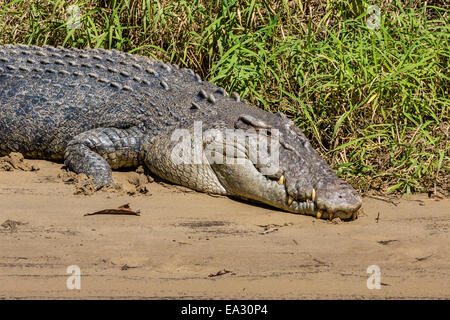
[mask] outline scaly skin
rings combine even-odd
[[[0,155],[19,151],[29,158],[63,161],[73,171],[94,176],[94,181],[99,187],[113,183],[111,170],[144,164],[156,175],[171,182],[212,194],[221,194],[264,203],[290,212],[314,215],[325,218],[338,217],[345,219],[354,217],[361,204],[361,198],[351,186],[339,179],[313,148],[302,132],[282,114],[271,114],[241,101],[237,94],[228,95],[223,89],[201,79],[190,70],[151,59],[114,50],[86,50],[16,45],[0,46]],[[231,129],[241,129],[247,139],[253,138],[251,132],[265,134],[269,142],[279,136],[279,163],[270,163],[274,169],[268,174],[252,156],[249,144],[241,141],[221,141],[218,137]],[[172,156],[180,140],[174,141],[173,134],[180,128],[190,135],[190,148],[200,154],[200,162],[177,163]],[[223,154],[229,161],[240,159],[239,163],[219,163],[212,158],[219,153],[208,154],[206,150],[219,147],[230,148],[235,155]],[[200,134],[206,137],[199,146],[195,143],[196,121],[202,121]],[[207,136],[211,129],[215,129],[213,136]]]

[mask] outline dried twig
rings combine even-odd
[[[381,197],[374,196],[368,195],[365,196],[371,198],[378,200],[386,202],[391,204],[395,206],[396,206],[399,204],[393,201],[393,200]]]
[[[17,230],[17,226],[23,225],[27,224],[27,223],[19,221],[9,220],[9,219],[2,223],[1,226],[2,227],[10,230],[11,233],[16,231]]]
[[[106,209],[98,211],[92,213],[88,213],[84,214],[84,216],[88,216],[95,215],[103,214],[122,215],[131,215],[140,216],[140,210],[134,210],[130,209],[129,203],[128,203],[121,206],[116,209]]]
[[[230,273],[231,273],[233,272],[228,270],[224,269],[219,271],[218,272],[209,274],[208,277],[215,277],[223,275]]]
[[[267,228],[263,231],[259,233],[262,235],[263,235],[273,232],[278,231],[278,228],[272,227],[268,227],[270,228]]]

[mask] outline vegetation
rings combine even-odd
[[[449,134],[449,59],[450,55],[448,18],[449,6],[446,1],[396,0],[381,0],[377,2],[380,9],[379,22],[375,11],[367,10],[370,4],[362,0],[241,0],[156,0],[50,1],[0,0],[0,44],[13,43],[62,45],[66,47],[112,48],[153,57],[193,69],[204,78],[232,91],[238,92],[251,103],[267,110],[285,112],[304,131],[315,147],[328,161],[340,175],[362,191],[411,193],[436,190],[448,194],[450,173]],[[68,6],[78,4],[81,22],[80,28],[67,28],[76,24],[70,17],[76,15],[76,10]]]

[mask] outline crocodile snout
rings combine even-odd
[[[356,191],[349,184],[339,179],[331,183],[320,183],[317,185],[315,202],[318,213],[328,213],[328,217],[338,217],[342,219],[348,219],[354,217],[356,213],[362,205],[362,200]]]

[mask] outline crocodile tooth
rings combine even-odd
[[[356,220],[357,216],[357,212],[355,211],[354,213],[353,211],[352,218],[353,221]]]
[[[284,179],[285,181],[284,176],[283,174],[279,179],[278,182],[281,186],[282,185],[284,184]]]
[[[330,221],[333,220],[334,214],[333,213],[329,213],[329,219]]]
[[[319,219],[321,219],[321,218],[323,214],[321,210],[318,210],[317,213],[316,217]]]
[[[312,190],[312,194],[311,199],[314,203],[315,200],[316,194],[314,187]]]
[[[294,198],[289,195],[288,200],[288,206],[291,206],[292,202],[293,204]]]
[[[300,208],[303,213],[305,212],[306,208],[306,203],[304,202],[300,202],[299,205]]]

